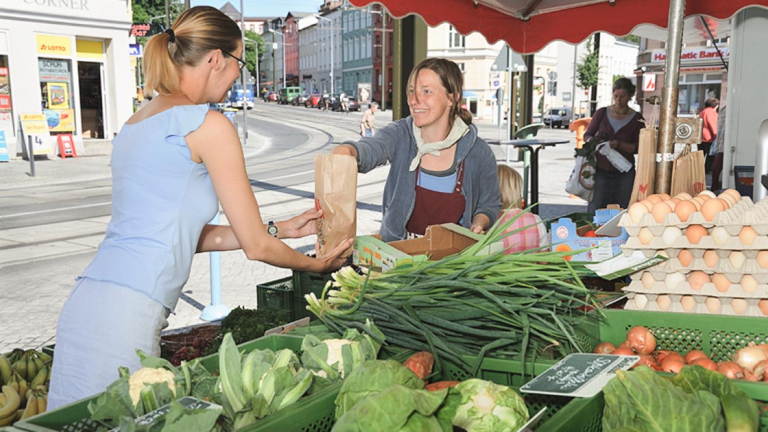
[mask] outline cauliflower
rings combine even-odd
[[[328,347],[328,356],[325,362],[329,365],[332,365],[338,361],[338,365],[336,369],[340,372],[341,377],[344,378],[344,371],[342,351],[342,347],[353,343],[353,341],[345,339],[329,339],[321,341]]]
[[[145,367],[138,370],[131,375],[129,381],[130,388],[129,391],[132,402],[135,406],[140,399],[141,390],[146,386],[154,383],[165,382],[167,383],[169,388],[175,397],[176,394],[176,386],[174,373],[166,369],[160,368],[153,368]]]

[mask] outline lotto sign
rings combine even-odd
[[[643,75],[643,91],[646,92],[652,92],[656,90],[656,75],[654,74],[647,74]]]
[[[19,116],[24,138],[25,136],[32,145],[34,155],[48,154],[51,153],[50,142],[50,135],[46,118],[44,114],[22,114]]]

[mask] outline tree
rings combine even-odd
[[[591,35],[587,43],[587,54],[582,58],[581,62],[577,66],[577,77],[581,87],[587,89],[597,85],[598,84],[599,64],[599,54],[593,50],[593,38]]]
[[[245,35],[246,40],[245,55],[246,66],[253,77],[256,76],[257,70],[257,63],[262,57],[265,50],[264,41],[258,33],[246,30]],[[248,40],[258,42],[255,44],[248,41]],[[258,55],[257,57],[256,48],[258,48]]]
[[[165,0],[136,0],[132,2],[133,23],[152,23],[151,34],[156,34],[165,31]],[[179,0],[170,0],[170,23],[174,22],[184,9],[184,2]],[[148,41],[149,37],[137,37],[137,42],[143,46]]]

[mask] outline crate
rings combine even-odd
[[[325,286],[328,281],[332,280],[332,272],[324,273],[318,273],[302,271],[293,271],[292,281],[293,285],[292,300],[292,305],[295,315],[296,320],[309,316],[312,320],[316,318],[310,311],[306,310],[307,303],[304,296],[313,292],[319,298],[320,298]]]
[[[292,277],[286,277],[262,284],[257,284],[257,307],[260,309],[279,310],[283,310],[288,312],[291,321],[297,320],[293,300],[294,282]]]

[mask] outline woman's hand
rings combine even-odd
[[[322,217],[322,210],[310,209],[301,214],[278,224],[278,236],[281,238],[299,238],[316,234],[317,232],[316,220]]]
[[[350,145],[345,144],[341,144],[333,148],[332,154],[339,155],[344,155],[348,156],[357,157],[357,152],[356,148]]]
[[[320,266],[317,272],[325,272],[337,270],[343,265],[347,258],[341,257],[344,252],[352,246],[354,242],[354,238],[349,238],[342,242],[342,243],[323,255],[319,255],[316,259]],[[316,251],[320,251],[319,244],[316,247]]]
[[[609,146],[613,149],[615,150],[619,148],[620,142],[617,140],[610,140],[609,142]]]
[[[484,214],[477,214],[473,219],[472,224],[470,227],[471,231],[478,234],[482,234],[485,230],[490,224],[490,219]]]

